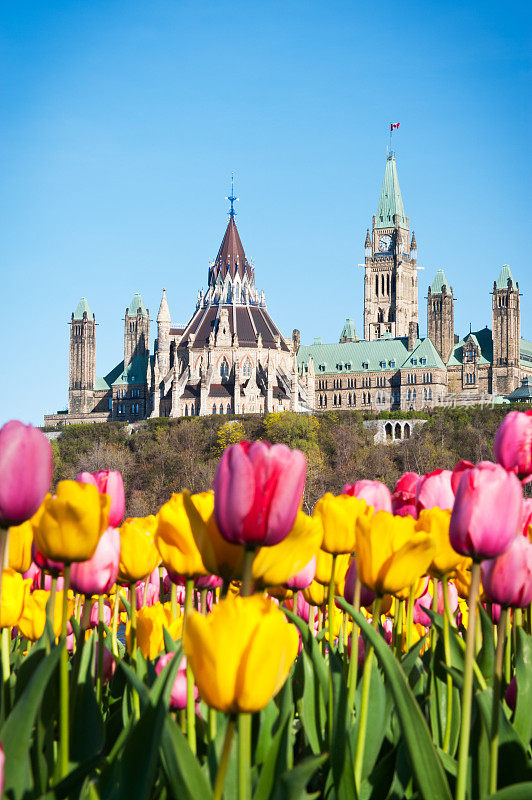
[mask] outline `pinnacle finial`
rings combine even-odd
[[[232,219],[238,213],[234,209],[234,202],[239,201],[239,198],[234,195],[234,173],[232,173],[231,182],[231,195],[225,198],[230,202],[231,206],[228,214]]]

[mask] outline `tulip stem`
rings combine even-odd
[[[354,771],[355,785],[358,793],[360,790],[365,747],[369,702],[369,695],[374,649],[372,645],[368,643],[363,671],[360,714],[356,749]],[[377,630],[380,617],[380,610],[382,597],[376,596],[373,606],[373,613],[372,626]]]
[[[505,660],[505,683],[509,685],[511,678],[511,618],[510,614],[506,614],[506,637]]]
[[[443,634],[444,650],[446,666],[450,668],[451,664],[450,637],[450,612],[448,590],[448,578],[446,574],[442,578],[443,599],[444,603]],[[446,719],[443,746],[444,753],[449,751],[451,731],[453,695],[453,683],[452,676],[449,672],[446,677],[447,698]]]
[[[348,707],[352,712],[353,708],[356,688],[358,669],[359,633],[359,627],[353,619],[353,624],[351,638],[351,648],[348,678]],[[353,605],[356,612],[360,611],[361,584],[357,575],[354,591]]]
[[[333,631],[334,609],[334,599],[335,579],[336,563],[337,555],[333,554],[332,559],[331,574],[328,587],[328,626],[329,648],[329,691],[328,714],[328,724],[329,746],[332,753],[334,717],[333,673],[332,668],[333,642],[334,636]]]
[[[494,794],[497,789],[498,749],[498,744],[500,704],[502,680],[504,645],[506,630],[506,617],[508,613],[507,608],[502,607],[500,613],[497,629],[497,642],[495,658],[493,684],[491,729],[490,746],[490,776],[489,793]]]
[[[232,715],[228,720],[225,735],[223,747],[221,756],[217,771],[213,796],[213,800],[222,800],[224,785],[232,742],[236,725],[236,718]],[[209,709],[209,714],[215,710]]]
[[[68,652],[66,640],[67,629],[68,601],[68,592],[70,584],[70,564],[66,563],[64,566],[64,573],[62,613],[61,639],[60,672],[60,724],[59,747],[59,778],[61,779],[67,776],[69,763],[69,695],[68,672]],[[55,596],[53,602],[53,608],[55,605]]]
[[[239,792],[238,796],[239,800],[248,800],[251,796],[250,774],[251,748],[251,713],[239,713],[239,740],[238,763],[238,782]]]
[[[178,615],[177,589],[177,585],[172,582],[171,589],[171,606],[172,620],[174,621],[177,619]]]
[[[98,597],[98,648],[97,671],[97,677],[96,696],[98,705],[101,705],[102,699],[103,675],[103,663],[104,633],[103,610],[103,595],[99,594]]]
[[[190,748],[195,755],[196,753],[195,707],[194,688],[194,679],[190,665],[187,660],[186,676],[187,686],[187,736]],[[184,609],[183,632],[184,633],[187,623],[188,618],[192,610],[192,605],[194,585],[194,578],[187,578],[185,585],[185,600]]]
[[[217,711],[213,708],[209,707],[208,714],[208,730],[209,742],[213,743],[216,737],[217,727]]]
[[[208,590],[206,589],[202,589],[200,593],[200,610],[202,615],[205,616],[207,615],[207,596]]]
[[[1,592],[2,576],[3,570],[9,566],[9,528],[0,527],[0,604],[1,602]]]
[[[50,622],[53,630],[54,625],[55,609],[56,598],[57,584],[57,574],[52,572],[51,580],[51,584],[50,595],[48,600],[47,609],[47,617]]]
[[[468,758],[470,735],[473,676],[473,664],[475,652],[475,638],[476,616],[480,582],[480,563],[475,561],[472,566],[471,581],[468,604],[469,608],[463,685],[462,692],[462,712],[460,736],[458,759],[458,768],[455,800],[465,800],[466,795]]]
[[[115,602],[113,610],[112,631],[112,648],[113,654],[117,659],[119,655],[117,635],[120,601],[120,596],[117,590],[115,597]]]
[[[403,643],[403,627],[404,605],[404,601],[402,600],[397,601],[396,597],[395,612],[397,620],[397,624],[395,634],[395,653],[397,660],[401,659]]]
[[[9,692],[10,670],[10,628],[6,627],[1,630],[1,648],[2,674],[4,693],[4,718],[6,718],[10,709],[10,697]]]
[[[244,597],[253,594],[253,578],[252,569],[255,556],[255,548],[246,548],[244,552],[243,572],[240,595]]]
[[[136,673],[137,665],[137,632],[136,628],[137,624],[136,614],[137,610],[136,589],[135,584],[130,584],[130,593],[129,597],[130,601],[130,656],[133,667]],[[136,689],[132,688],[131,693],[133,716],[135,722],[140,718],[140,700]]]
[[[412,645],[413,629],[413,615],[415,596],[415,585],[412,585],[410,588],[406,619],[406,652],[408,653]]]

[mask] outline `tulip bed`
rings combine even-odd
[[[124,520],[124,490],[120,474],[106,471],[60,482],[51,495],[51,447],[39,430],[11,421],[0,430],[0,611],[2,684],[0,688],[0,783],[4,797],[14,800],[34,798],[228,800],[301,800],[312,797],[331,800],[474,799],[531,800],[532,791],[532,503],[522,491],[532,478],[532,415],[512,411],[503,421],[495,440],[495,462],[461,462],[451,471],[402,475],[393,492],[377,481],[357,481],[337,496],[324,494],[309,517],[300,510],[305,480],[305,456],[283,445],[241,442],[224,450],[211,492],[174,494],[154,516]]]

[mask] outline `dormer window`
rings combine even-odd
[[[363,362],[362,367],[364,369],[368,369],[369,367],[369,366],[368,362]]]
[[[411,359],[411,362],[413,366],[417,366],[417,359]]]
[[[347,370],[351,370],[351,363],[347,362],[345,365],[345,369]]]
[[[389,362],[389,367],[391,368],[395,368],[396,365],[394,360],[390,361]]]
[[[387,367],[386,366],[386,362],[385,361],[381,361],[380,363],[380,367],[383,368]]]

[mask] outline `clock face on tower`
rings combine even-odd
[[[379,251],[385,253],[383,252],[387,252],[391,249],[392,241],[392,237],[389,235],[384,235],[379,238],[378,247]]]

